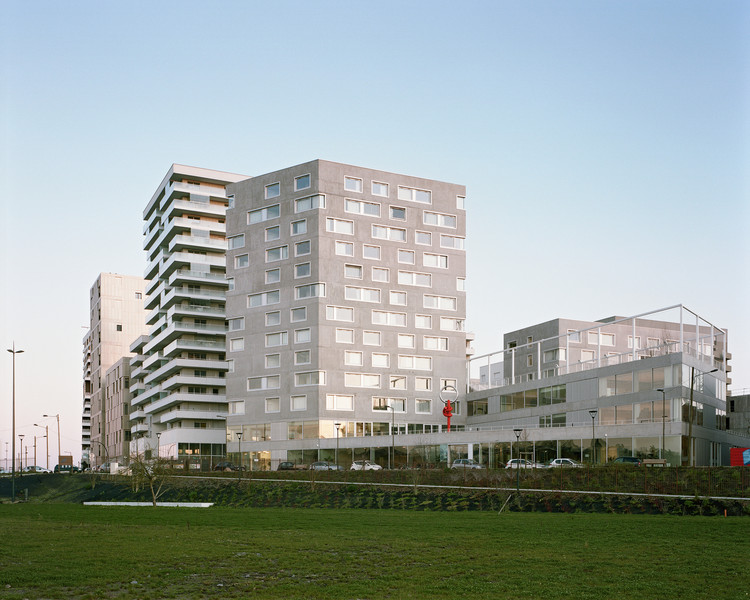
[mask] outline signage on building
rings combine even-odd
[[[730,448],[730,466],[750,466],[750,448]]]

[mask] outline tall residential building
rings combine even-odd
[[[103,402],[105,423],[103,441],[107,451],[105,458],[108,462],[116,462],[120,464],[127,464],[129,460],[131,435],[129,417],[131,396],[129,390],[130,368],[130,357],[123,357],[108,369],[105,376],[105,383],[103,387]]]
[[[225,445],[226,393],[225,318],[226,268],[225,212],[227,207],[226,184],[247,179],[247,176],[173,164],[144,210],[144,244],[148,265],[145,272],[148,334],[138,339],[130,346],[135,355],[131,360],[131,453],[155,453],[158,444],[160,456],[182,461],[186,468],[210,468],[211,463],[224,457]]]
[[[446,427],[441,398],[453,400],[466,389],[467,335],[465,331],[465,186],[319,160],[313,161],[229,185],[227,191],[234,199],[227,216],[229,290],[227,300],[229,378],[227,382],[229,452],[240,450],[237,434],[241,433],[242,461],[251,460],[251,468],[274,468],[281,459],[309,462],[320,457],[320,445],[340,436],[351,458],[376,459],[384,464],[397,459],[389,453],[395,434],[435,435]],[[460,401],[454,405],[453,431],[463,428],[465,409]]]
[[[90,328],[83,340],[84,384],[83,389],[84,401],[82,422],[83,434],[83,460],[93,466],[103,463],[109,452],[106,447],[107,423],[106,406],[104,402],[104,381],[107,370],[124,356],[131,356],[129,348],[131,342],[145,331],[144,291],[145,281],[140,277],[101,273],[90,289]]]

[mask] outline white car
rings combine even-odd
[[[451,466],[452,469],[482,469],[484,466],[471,459],[466,458],[464,459],[458,459],[453,462]]]
[[[538,463],[534,463],[525,459],[510,459],[506,464],[505,469],[514,469],[519,468],[523,469],[528,468],[544,468],[544,466]]]
[[[557,458],[552,460],[551,460],[547,466],[550,468],[561,467],[582,467],[583,465],[571,459],[567,458]]]
[[[40,466],[26,466],[23,471],[23,472],[28,473],[51,473],[51,470],[45,468]]]
[[[382,466],[376,463],[374,463],[368,460],[359,460],[353,462],[351,466],[351,470],[381,470]]]

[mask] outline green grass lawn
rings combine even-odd
[[[525,513],[448,513],[364,510],[86,507],[62,504],[0,505],[0,598],[275,598],[373,599],[377,598],[610,599],[737,599],[750,597],[750,520],[745,518]]]

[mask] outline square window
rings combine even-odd
[[[300,322],[306,320],[306,315],[307,307],[297,307],[290,310],[290,318],[291,322]]]
[[[422,245],[432,245],[432,235],[430,232],[416,231],[415,234],[415,243]]]
[[[420,391],[431,391],[432,387],[432,379],[429,377],[415,377],[415,390]]]
[[[311,181],[310,174],[306,174],[295,178],[294,183],[294,190],[297,191],[303,190],[309,188],[311,185]]]
[[[229,349],[231,353],[232,352],[240,351],[244,350],[244,338],[237,338],[233,339],[230,339],[230,345]]]
[[[274,241],[280,239],[280,226],[276,226],[270,227],[265,229],[265,241]]]
[[[304,329],[294,330],[294,343],[309,343],[311,340],[311,331],[308,327]]]
[[[292,236],[304,234],[307,232],[306,219],[291,222],[291,234]]]
[[[265,313],[265,322],[266,326],[274,326],[279,325],[281,321],[280,316],[280,311],[273,311]]]
[[[406,220],[406,209],[401,207],[390,206],[390,218],[397,220]]]
[[[295,265],[295,278],[299,278],[306,277],[310,276],[311,270],[311,263],[303,263]]]
[[[265,271],[265,283],[267,284],[278,283],[280,280],[280,269],[273,269]]]
[[[415,264],[415,252],[410,250],[406,250],[398,249],[398,262],[405,264]]]
[[[265,368],[280,368],[280,354],[269,354],[265,356]]]
[[[415,328],[432,329],[432,317],[429,315],[421,315],[417,314],[419,315],[415,315]]]
[[[363,189],[363,183],[362,179],[353,177],[344,177],[344,184],[345,190],[355,192],[361,193]]]
[[[311,243],[309,239],[305,241],[299,242],[295,244],[295,256],[299,256],[306,255],[310,254],[311,250]]]
[[[381,254],[381,250],[380,246],[363,245],[363,258],[367,259],[376,260],[380,260]]]
[[[296,365],[309,364],[311,361],[311,350],[302,350],[300,351],[296,351],[294,355],[294,364]]]
[[[265,413],[276,413],[280,412],[280,398],[265,398]]]
[[[244,247],[245,243],[245,237],[243,233],[239,235],[231,236],[227,238],[228,242],[228,249],[231,250],[240,248]]]
[[[359,265],[355,265],[345,264],[344,277],[347,278],[358,279],[362,279],[363,273],[363,268]]]
[[[229,331],[236,331],[243,330],[245,326],[245,322],[244,317],[238,317],[236,318],[231,318],[227,319]]]
[[[377,331],[363,331],[363,344],[368,345],[381,346],[381,333]]]
[[[307,399],[306,395],[295,395],[290,397],[290,411],[303,411],[307,409]]]
[[[336,255],[347,256],[354,256],[354,244],[350,242],[336,241],[335,244],[335,251]]]
[[[372,274],[371,274],[373,282],[383,282],[387,283],[389,280],[389,269],[380,267],[372,267]]]
[[[363,353],[359,351],[350,351],[346,350],[345,353],[345,359],[344,364],[350,366],[363,366]]]
[[[249,254],[244,254],[235,257],[235,268],[245,268],[249,266]]]
[[[372,194],[377,196],[388,197],[389,193],[389,184],[385,183],[373,181],[372,184]]]
[[[407,380],[406,376],[400,375],[391,375],[389,378],[389,385],[390,389],[407,390]]]
[[[336,342],[339,343],[354,344],[354,330],[350,329],[346,329],[336,328]]]
[[[390,355],[386,353],[371,353],[371,362],[373,367],[382,368],[389,368],[390,364]]]
[[[279,182],[271,184],[265,186],[265,199],[269,199],[277,197],[280,195],[280,183]]]
[[[405,306],[407,303],[407,296],[406,292],[396,291],[390,291],[389,294],[390,304]]]
[[[431,414],[431,400],[427,399],[416,399],[415,404],[415,412],[419,414]]]
[[[415,348],[415,336],[411,334],[398,334],[398,348]]]

